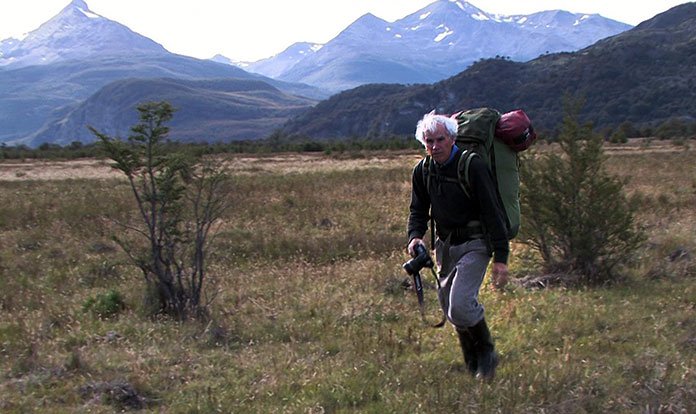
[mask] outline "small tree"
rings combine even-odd
[[[696,124],[692,121],[677,117],[672,117],[663,122],[655,129],[655,134],[661,139],[688,138],[696,134]]]
[[[523,164],[521,198],[524,220],[522,238],[540,253],[548,272],[579,276],[587,283],[599,283],[612,280],[622,265],[627,263],[643,239],[642,233],[637,229],[634,220],[635,208],[624,195],[623,182],[607,173],[604,167],[605,158],[601,137],[593,133],[590,125],[580,126],[577,119],[579,104],[567,102],[568,108],[559,138],[561,153],[548,152],[537,156],[533,153]]]
[[[174,110],[168,102],[151,102],[137,106],[141,121],[131,128],[132,133],[127,142],[112,138],[90,127],[91,131],[97,136],[108,157],[114,161],[113,167],[123,172],[128,179],[142,222],[140,226],[121,224],[125,228],[141,236],[147,243],[147,247],[138,247],[124,239],[115,237],[116,241],[142,271],[147,285],[147,299],[153,301],[157,311],[166,313],[180,320],[192,315],[203,316],[209,303],[202,303],[203,286],[206,276],[206,255],[212,227],[227,207],[226,187],[227,177],[224,170],[210,163],[196,164],[194,159],[181,152],[166,153],[163,147],[170,129],[164,124],[172,119]]]

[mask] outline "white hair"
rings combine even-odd
[[[425,146],[425,132],[434,132],[438,126],[444,126],[450,135],[451,138],[456,138],[458,124],[456,120],[446,115],[438,114],[437,115],[434,110],[429,113],[424,115],[422,119],[418,121],[415,134],[415,138]]]

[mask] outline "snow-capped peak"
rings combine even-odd
[[[166,51],[162,46],[149,39],[134,32],[122,24],[110,20],[91,11],[84,0],[73,0],[56,15],[36,29],[27,34],[22,40],[11,45],[3,42],[2,53],[0,57],[0,66],[9,65],[21,66],[43,64],[70,59],[79,59],[91,56],[120,55],[129,55],[145,53],[165,53]]]
[[[69,4],[60,12],[58,16],[68,13],[76,11],[80,13],[86,17],[93,19],[99,19],[104,17],[97,14],[90,10],[88,4],[83,0],[74,0]]]

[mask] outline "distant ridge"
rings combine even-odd
[[[43,142],[50,142],[66,146],[74,141],[87,142],[93,141],[94,137],[86,127],[91,126],[106,134],[125,138],[130,134],[129,128],[139,120],[135,109],[139,103],[166,100],[177,109],[170,125],[172,129],[169,137],[174,140],[190,142],[215,142],[256,139],[260,136],[269,135],[289,118],[304,111],[313,105],[315,101],[286,94],[265,82],[247,79],[187,80],[162,78],[158,79],[128,79],[112,82],[61,118],[45,126],[30,138],[29,144],[35,146]]]

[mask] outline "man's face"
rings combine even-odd
[[[442,125],[438,125],[434,132],[426,131],[424,137],[427,152],[435,162],[442,164],[448,160],[454,144],[454,138],[450,136],[446,128]]]

